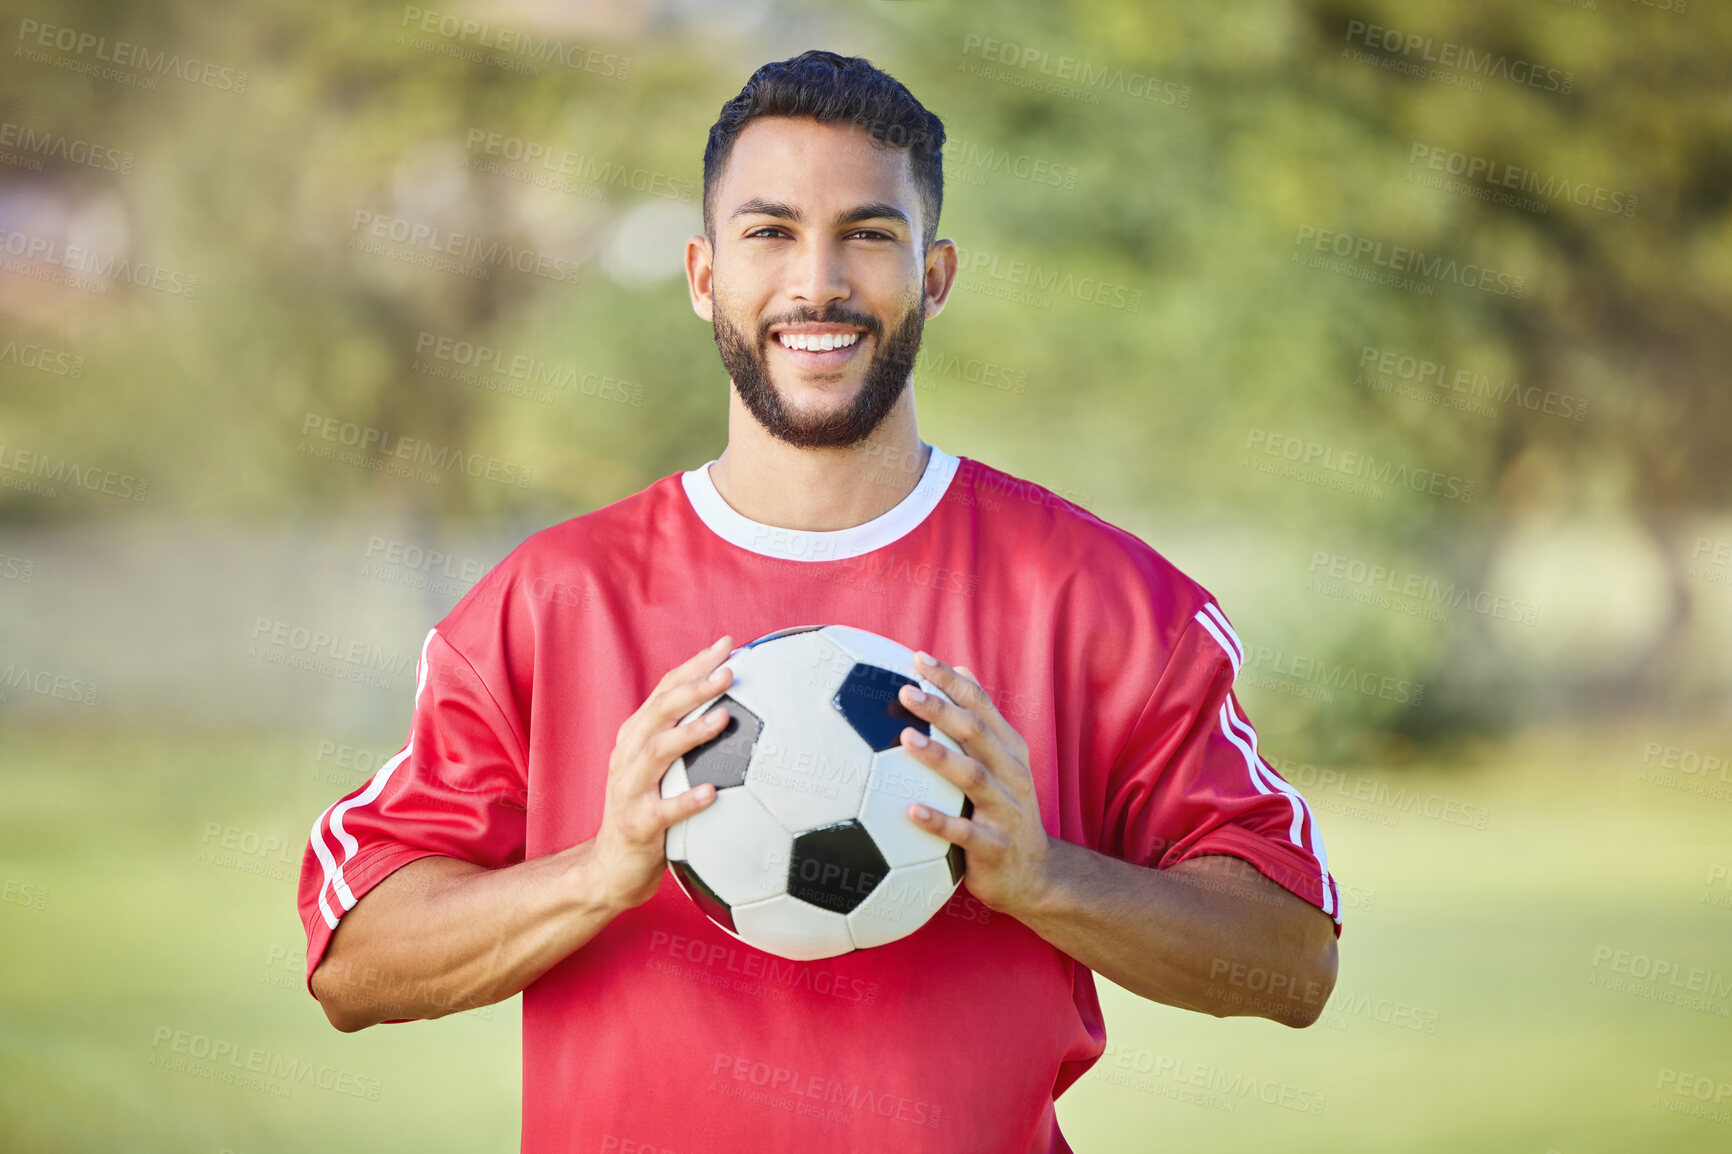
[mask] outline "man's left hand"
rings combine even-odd
[[[973,806],[970,817],[952,817],[916,802],[908,807],[908,816],[919,827],[961,847],[966,855],[966,884],[973,895],[991,909],[1011,916],[1039,907],[1048,885],[1049,839],[1040,817],[1026,741],[1005,719],[967,667],[953,668],[922,653],[916,655],[916,671],[950,698],[950,703],[910,685],[903,687],[899,699],[904,707],[954,740],[961,748],[960,754],[908,727],[900,734],[901,745],[918,760],[961,789]]]

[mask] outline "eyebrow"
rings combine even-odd
[[[838,215],[836,223],[840,225],[849,225],[874,220],[895,220],[907,227],[912,227],[908,217],[902,210],[891,204],[880,202],[873,202],[857,206]],[[760,215],[787,220],[793,223],[804,223],[805,217],[801,210],[785,203],[754,199],[743,203],[730,214],[730,220],[741,215]]]

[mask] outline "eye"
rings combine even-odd
[[[780,226],[762,226],[751,230],[746,235],[747,238],[761,237],[771,234],[786,236],[787,234]]]
[[[881,230],[873,229],[861,229],[848,234],[848,240],[857,237],[874,240],[894,240],[895,238],[890,234]]]

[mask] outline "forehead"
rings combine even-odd
[[[781,202],[823,215],[876,200],[897,205],[917,221],[918,203],[907,149],[876,146],[864,129],[849,123],[820,123],[808,118],[764,117],[751,121],[736,139],[726,168],[716,189],[718,217],[725,220],[737,205],[755,199]]]

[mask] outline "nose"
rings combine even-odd
[[[793,261],[786,290],[791,300],[821,310],[831,303],[847,300],[851,294],[845,273],[843,257],[839,243],[832,240],[808,237],[801,243]]]

